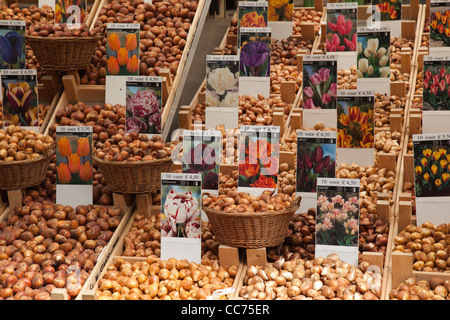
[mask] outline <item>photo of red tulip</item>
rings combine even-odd
[[[423,93],[423,110],[429,111],[438,110],[450,110],[450,68],[448,65],[448,61],[430,61],[424,60]]]
[[[218,190],[221,147],[221,133],[218,131],[204,132],[203,136],[193,136],[191,131],[185,130],[183,136],[183,173],[202,173],[202,190]]]
[[[430,47],[450,47],[450,7],[448,2],[441,2],[443,3],[435,2],[431,2],[430,5]]]
[[[140,51],[139,47],[140,31],[139,25],[137,25],[137,29],[116,29],[108,27],[107,34],[106,56],[107,62],[107,75],[139,75],[139,55]]]
[[[239,149],[239,166],[238,187],[264,188],[268,189],[277,188],[278,171],[279,163],[279,132],[266,132],[256,131],[248,132],[241,129]]]
[[[335,178],[336,164],[336,139],[307,138],[301,137],[297,137],[297,181],[296,192],[316,192],[316,183],[318,177],[331,178]]]
[[[372,5],[376,6],[376,10],[380,13],[381,17],[381,21],[385,21],[400,20],[401,18],[402,1],[400,0],[372,0]]]
[[[91,151],[92,149],[92,134],[78,132],[75,134],[57,134],[56,145],[56,157],[57,179],[57,184],[64,184],[79,185],[92,184],[93,171]]]
[[[327,9],[327,28],[326,51],[329,52],[356,51],[357,45],[357,9]]]

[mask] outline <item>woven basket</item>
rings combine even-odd
[[[22,189],[40,185],[45,179],[52,156],[55,152],[55,147],[53,146],[48,150],[47,154],[38,158],[16,161],[0,161],[0,190],[5,190]]]
[[[29,36],[27,34],[26,38],[41,67],[47,70],[57,70],[62,71],[87,69],[89,66],[99,40],[101,39],[101,34],[95,34],[94,36],[82,37],[51,37]]]
[[[206,214],[211,224],[212,231],[218,242],[221,244],[233,247],[252,248],[272,247],[281,244],[284,240],[289,223],[296,210],[299,208],[301,197],[298,196],[290,207],[281,211],[258,213],[247,213],[227,212],[216,210],[203,206],[202,208]]]
[[[160,190],[161,186],[161,173],[166,172],[170,172],[172,165],[172,161],[171,157],[161,159],[145,161],[137,161],[129,162],[125,161],[121,162],[115,161],[106,161],[97,157],[96,155],[93,155],[93,159],[97,164],[107,183],[107,187],[114,192],[128,194],[138,194],[147,193]]]

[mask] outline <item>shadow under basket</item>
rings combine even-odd
[[[7,190],[22,189],[32,187],[39,185],[45,181],[46,176],[51,159],[55,152],[55,148],[50,148],[47,154],[38,158],[16,161],[0,161],[0,190]]]
[[[120,161],[107,161],[99,158],[95,155],[93,155],[93,159],[97,164],[107,183],[107,186],[112,192],[128,194],[140,194],[152,192],[160,190],[161,186],[161,173],[166,172],[170,172],[172,165],[172,161],[171,157],[160,159],[144,161]]]
[[[254,248],[271,247],[279,245],[284,241],[285,235],[293,215],[300,205],[301,197],[298,196],[290,207],[284,210],[279,211],[256,213],[249,213],[227,212],[216,210],[203,206],[202,208],[206,214],[211,224],[212,231],[218,242],[221,244],[233,247],[250,248]]]
[[[33,51],[40,66],[47,70],[57,70],[62,71],[88,69],[93,55],[97,46],[98,42],[101,38],[101,34],[96,34],[96,35],[84,37],[52,37],[26,36],[27,41]]]

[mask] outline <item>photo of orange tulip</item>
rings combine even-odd
[[[139,75],[139,63],[140,65],[139,56],[139,34],[140,30],[130,29],[123,30],[109,29],[107,32],[107,75]]]
[[[93,172],[91,151],[92,139],[92,134],[78,133],[73,135],[58,135],[56,141],[56,150],[57,182],[59,184],[68,184],[75,185],[92,184],[92,180]]]

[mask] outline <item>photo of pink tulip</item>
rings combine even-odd
[[[303,109],[336,109],[337,79],[337,66],[332,61],[320,64],[314,63],[310,63],[304,62],[303,67],[303,75],[304,79],[303,86]]]
[[[431,111],[434,110],[450,110],[450,67],[447,66],[447,62],[435,61],[424,61],[423,91],[423,110]]]

